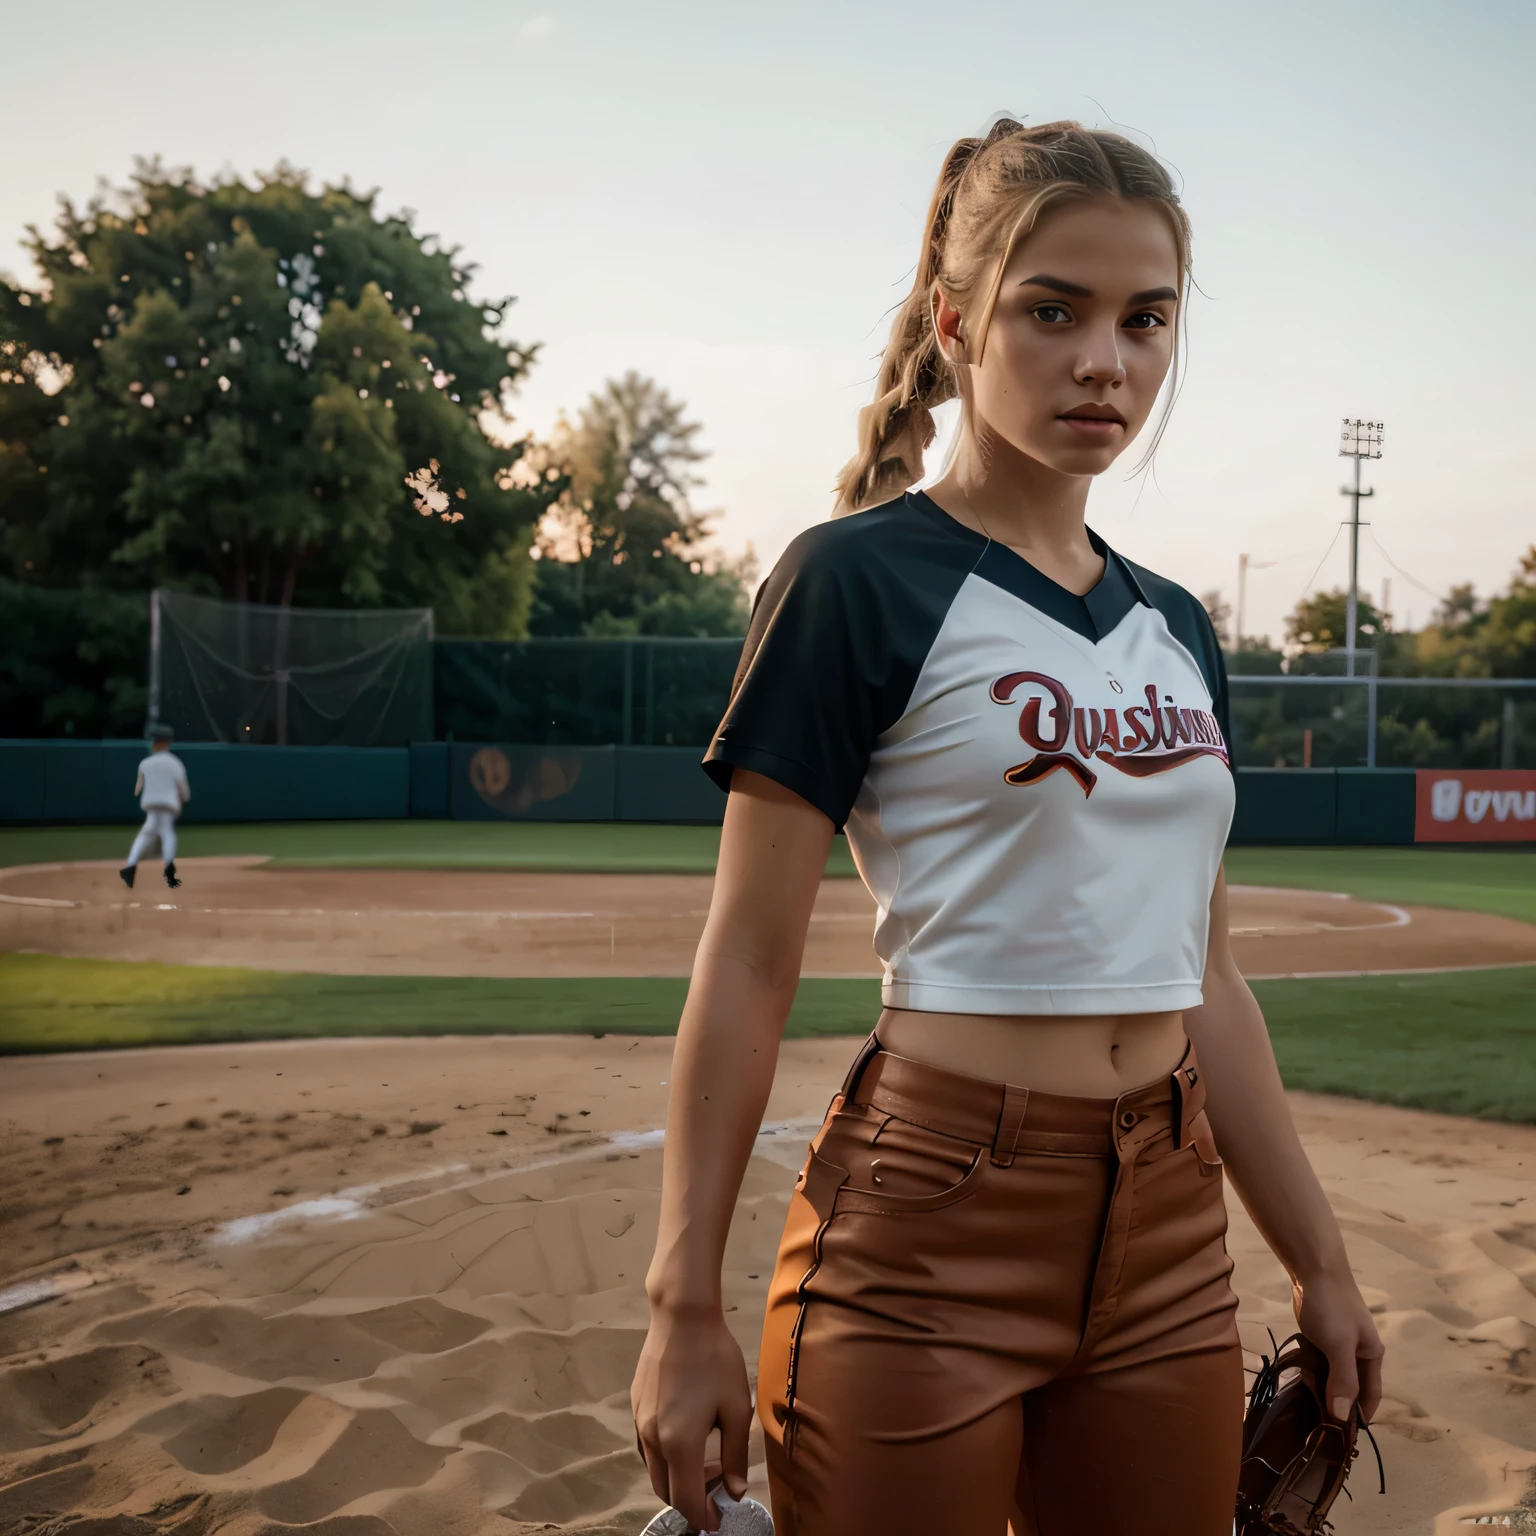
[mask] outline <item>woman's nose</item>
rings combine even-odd
[[[1082,385],[1107,383],[1110,388],[1117,388],[1125,382],[1126,372],[1117,342],[1117,334],[1112,330],[1105,334],[1091,338],[1089,347],[1081,354],[1074,368],[1074,380]]]

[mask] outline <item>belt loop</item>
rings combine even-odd
[[[1018,1139],[1025,1121],[1029,1091],[1010,1084],[1005,1086],[1004,1096],[992,1147],[991,1161],[995,1166],[1008,1167],[1013,1163]]]
[[[1179,1066],[1171,1075],[1172,1126],[1175,1149],[1185,1146],[1193,1122],[1205,1106],[1206,1094],[1202,1073],[1193,1057],[1193,1048],[1191,1044]]]

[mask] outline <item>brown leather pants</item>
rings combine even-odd
[[[1234,1511],[1244,1394],[1220,1167],[1203,1109],[1204,1087],[1192,1047],[1174,1075],[1108,1100],[1048,1095],[961,1076],[888,1054],[871,1037],[832,1104],[795,1187],[770,1293],[759,1367],[758,1396],[778,1536],[1002,1536],[1010,1521],[1017,1536],[1230,1536]]]

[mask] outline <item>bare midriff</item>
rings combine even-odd
[[[1181,1011],[1121,1015],[969,1015],[886,1008],[880,1016],[876,1032],[883,1047],[892,1053],[962,1074],[1054,1094],[1110,1098],[1172,1072],[1183,1056],[1187,1043]]]

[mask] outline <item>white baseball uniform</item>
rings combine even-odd
[[[147,816],[144,825],[134,840],[128,859],[128,866],[135,866],[157,841],[163,861],[168,864],[174,861],[177,846],[176,820],[185,802],[191,797],[184,765],[171,751],[152,753],[140,762],[138,774],[142,788],[140,803]]]

